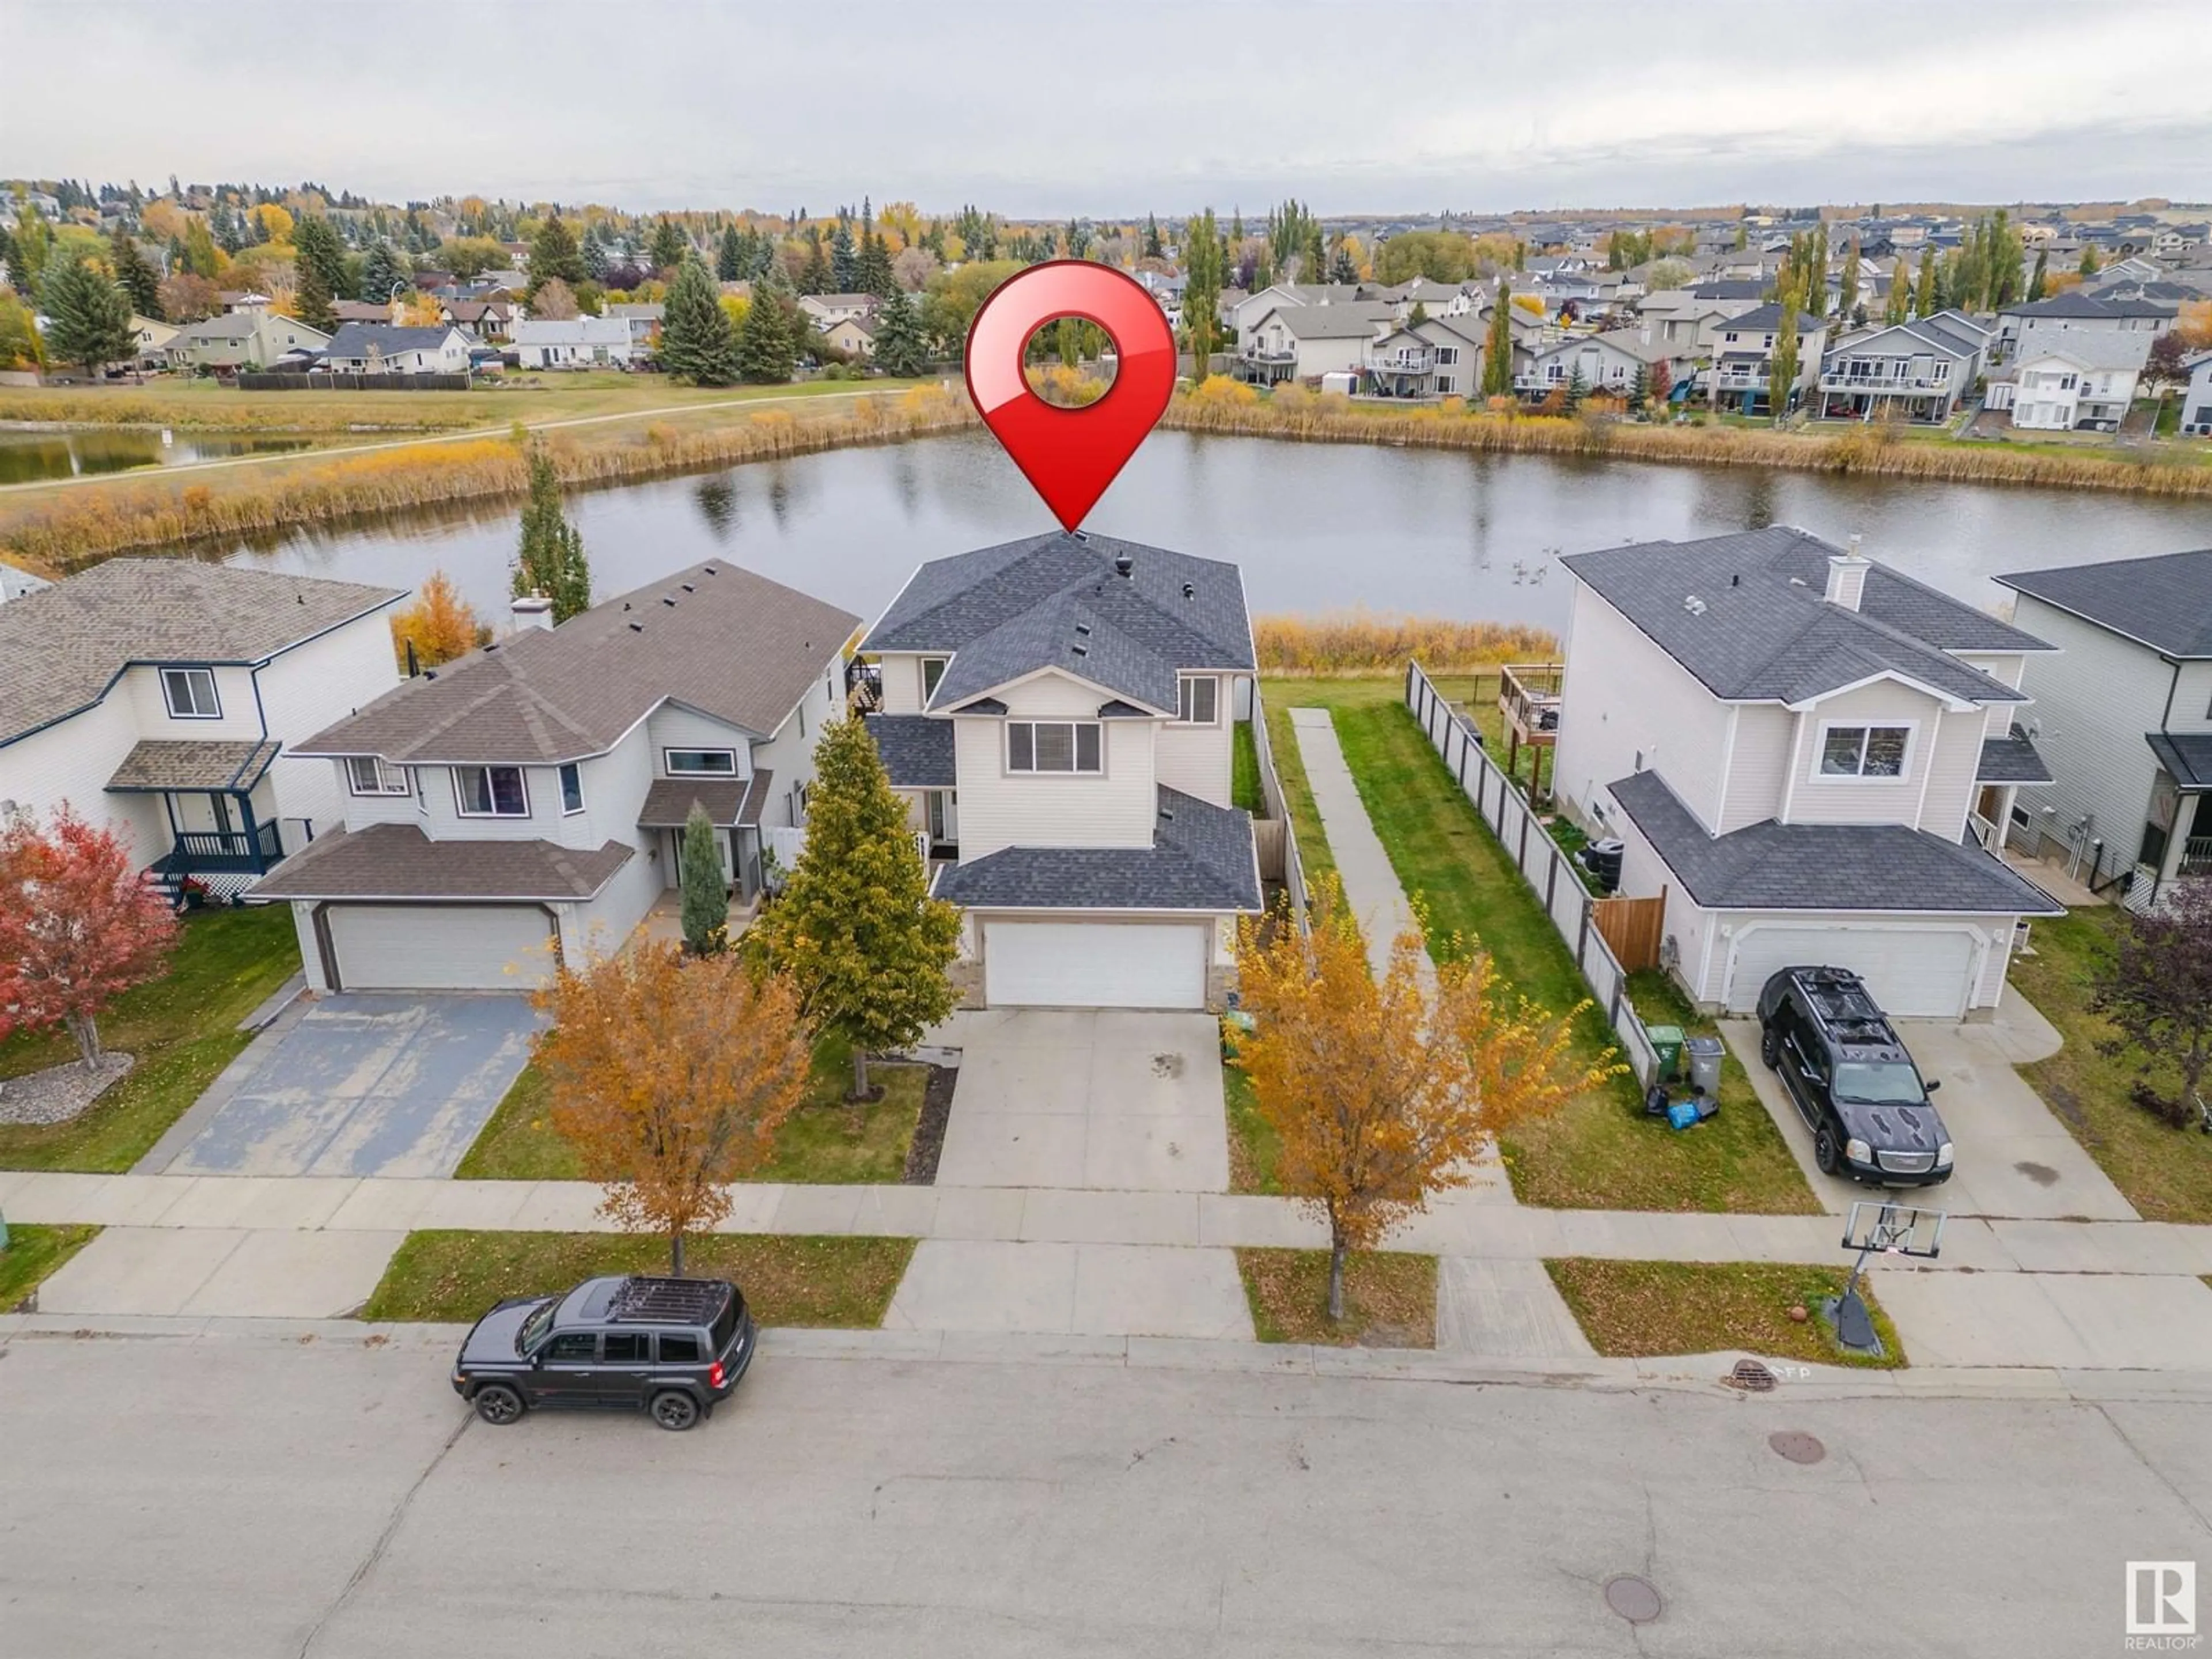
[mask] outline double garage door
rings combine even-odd
[[[1205,1007],[1210,927],[1209,924],[1072,923],[985,920],[981,923],[986,1000],[990,1006],[1083,1008],[1199,1009]]]
[[[332,904],[323,911],[326,934],[339,988],[348,991],[479,989],[521,991],[535,988],[550,976],[556,963],[551,917],[538,906],[449,905],[430,906]]]
[[[1819,929],[1762,926],[1742,933],[1734,942],[1734,964],[1726,1000],[1731,1012],[1746,1012],[1754,1009],[1763,987],[1774,972],[1790,966],[1817,965],[1846,968],[1858,973],[1883,1011],[1896,1017],[1959,1018],[1970,1007],[1974,981],[1983,959],[1983,949],[1972,933],[1964,930],[1831,927]]]

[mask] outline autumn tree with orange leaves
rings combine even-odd
[[[462,598],[449,575],[439,569],[425,580],[413,604],[390,618],[395,651],[403,667],[407,664],[408,647],[413,646],[416,662],[422,666],[436,666],[456,659],[490,641],[491,632]]]
[[[776,1130],[801,1102],[811,1055],[791,986],[781,976],[758,975],[734,954],[687,957],[674,943],[643,943],[619,956],[593,960],[579,969],[562,966],[533,1001],[553,1022],[534,1042],[533,1060],[548,1081],[552,1126],[575,1148],[585,1176],[605,1188],[599,1212],[626,1231],[662,1232],[670,1241],[672,1273],[684,1275],[685,1235],[714,1226],[732,1209],[727,1184],[758,1167],[769,1155]]]
[[[1238,960],[1242,1002],[1255,1027],[1237,1038],[1236,1062],[1251,1080],[1258,1111],[1282,1141],[1276,1175],[1285,1192],[1320,1213],[1330,1228],[1329,1317],[1341,1321],[1346,1254],[1373,1248],[1437,1192],[1468,1184],[1475,1158],[1501,1129],[1547,1112],[1620,1070],[1609,1053],[1594,1066],[1575,1058],[1571,1029],[1580,1007],[1557,1016],[1503,991],[1488,957],[1454,937],[1436,968],[1433,994],[1421,981],[1427,940],[1419,921],[1397,936],[1380,980],[1371,974],[1364,941],[1334,876],[1315,884],[1309,932],[1302,933],[1282,915],[1267,928],[1248,918],[1239,927]]]

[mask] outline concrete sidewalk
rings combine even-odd
[[[1325,708],[1292,708],[1288,711],[1310,789],[1347,902],[1364,935],[1371,966],[1378,978],[1387,970],[1392,942],[1413,920],[1401,884],[1370,818],[1335,732],[1330,711]]]

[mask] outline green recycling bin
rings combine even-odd
[[[1677,1076],[1685,1040],[1684,1031],[1677,1026],[1660,1024],[1647,1027],[1646,1031],[1656,1052],[1656,1066],[1653,1080],[1655,1084],[1670,1084]]]

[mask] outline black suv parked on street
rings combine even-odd
[[[592,1278],[561,1296],[504,1300],[480,1319],[465,1340],[452,1378],[453,1387],[489,1425],[503,1425],[518,1420],[526,1409],[550,1407],[647,1409],[661,1428],[687,1431],[733,1389],[754,1356],[757,1329],[738,1288],[726,1280],[635,1277]]]
[[[1856,973],[1838,968],[1801,966],[1784,969],[1768,980],[1758,1003],[1763,1059],[1782,1079],[1814,1136],[1815,1162],[1823,1172],[1892,1187],[1934,1185],[1949,1180],[1954,1166],[1954,1146],[1929,1096],[1940,1085],[1923,1081],[1901,1041]]]

